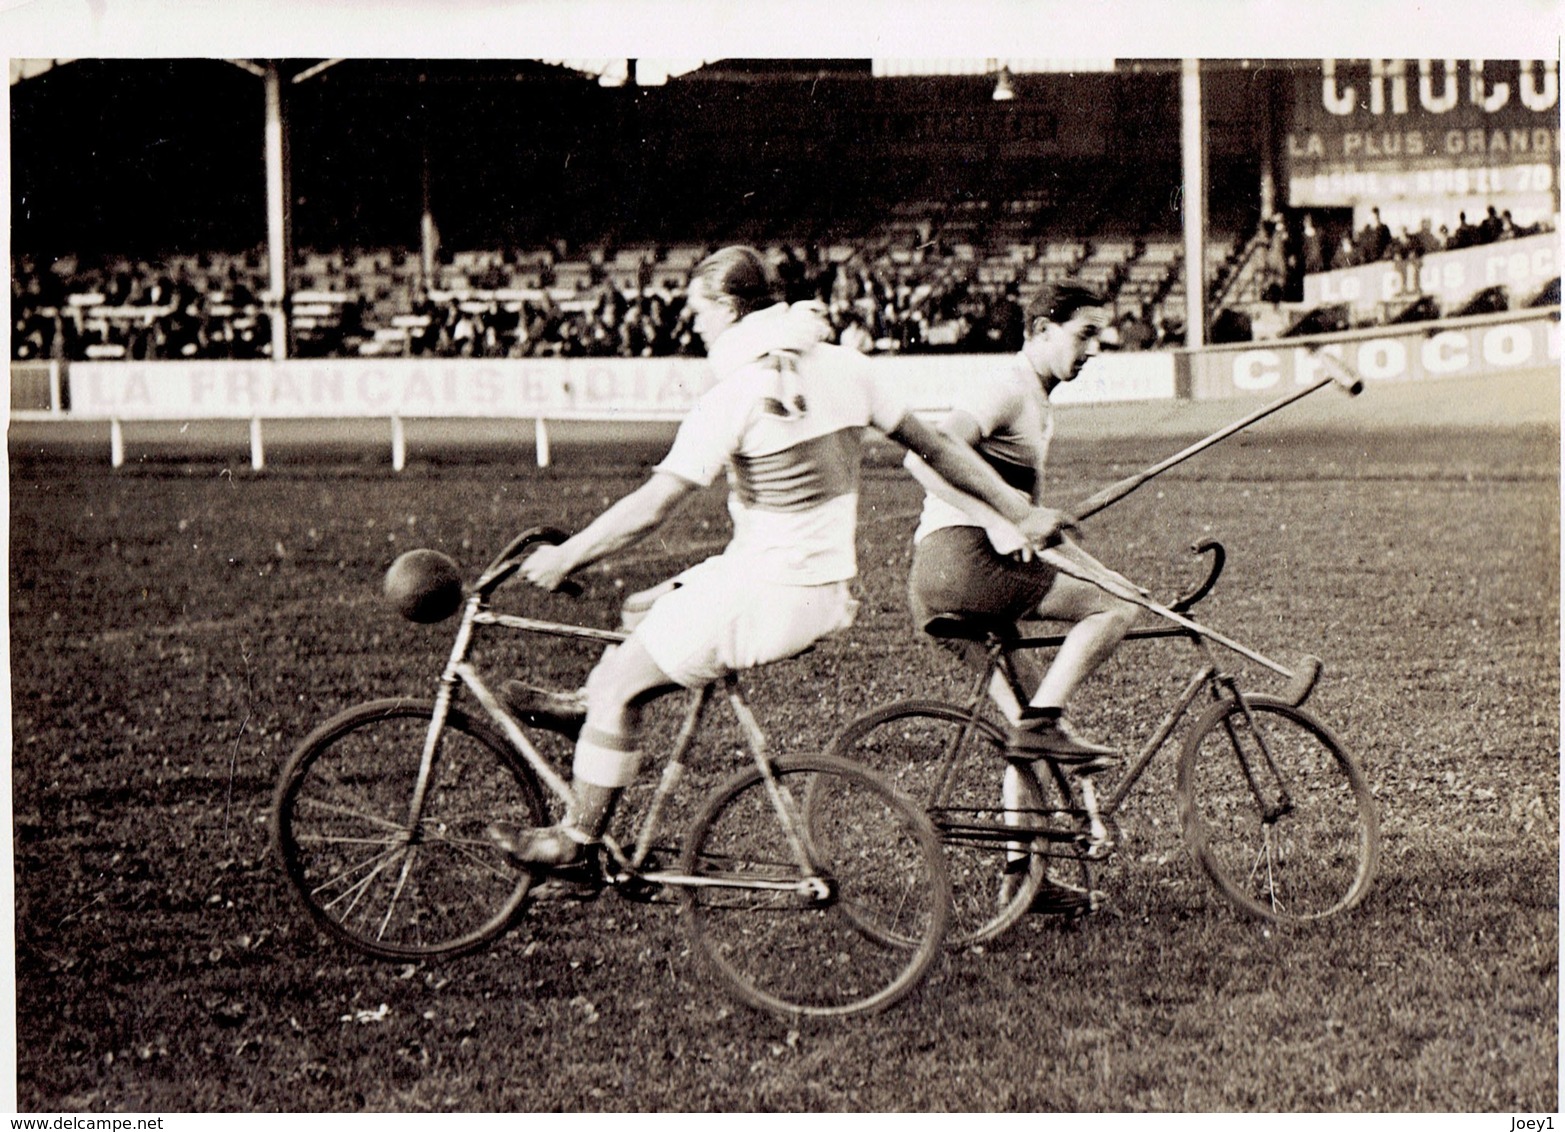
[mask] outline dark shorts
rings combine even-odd
[[[955,612],[1013,623],[1033,611],[1052,588],[1057,574],[1056,568],[1036,559],[1026,562],[996,553],[981,527],[957,526],[935,530],[916,544],[909,579],[910,603],[916,627],[923,631],[933,616]]]

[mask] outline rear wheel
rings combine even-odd
[[[1251,914],[1275,921],[1316,920],[1358,905],[1373,884],[1380,844],[1376,807],[1362,771],[1336,738],[1307,712],[1269,696],[1245,696],[1245,707],[1231,699],[1215,705],[1194,726],[1181,755],[1176,789],[1181,820],[1188,845],[1212,881],[1234,903]]]
[[[777,796],[757,768],[743,772],[721,786],[695,822],[680,865],[697,883],[681,888],[686,922],[699,949],[733,994],[754,1007],[783,1016],[840,1016],[880,1011],[901,1000],[918,985],[938,955],[949,918],[950,890],[940,844],[924,815],[879,778],[844,760],[821,755],[780,758],[772,763]],[[882,934],[863,931],[866,920],[883,926]],[[803,798],[812,799],[805,817]],[[800,864],[801,850],[811,865]]]
[[[1005,735],[988,720],[973,721],[965,709],[936,701],[910,700],[874,710],[853,721],[833,743],[830,752],[876,771],[925,809],[944,845],[953,892],[953,917],[946,944],[955,949],[996,939],[1026,915],[1045,881],[1090,890],[1089,870],[1072,845],[1078,826],[1063,778],[1048,764],[1011,763],[1004,758]]]
[[[370,955],[388,959],[458,955],[477,950],[506,930],[518,915],[532,886],[532,875],[516,870],[484,834],[491,821],[526,826],[547,824],[547,814],[533,773],[487,724],[452,708],[442,730],[421,808],[412,813],[421,756],[434,709],[430,702],[386,700],[363,704],[333,717],[304,739],[283,771],[274,799],[274,841],[291,884],[315,923],[334,937]]]

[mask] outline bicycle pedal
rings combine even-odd
[[[619,897],[635,903],[650,904],[664,891],[661,885],[638,873],[616,873],[608,878],[609,884]],[[656,862],[649,860],[645,865],[647,871],[654,871],[659,867]]]
[[[1084,851],[1085,858],[1092,861],[1100,861],[1105,860],[1112,856],[1118,845],[1112,837],[1098,840],[1089,839],[1085,844]]]
[[[1093,911],[1093,893],[1067,884],[1045,881],[1028,906],[1027,913],[1055,916],[1065,919],[1076,919]]]
[[[594,901],[601,895],[604,887],[600,880],[566,878],[555,875],[542,880],[532,888],[529,899],[541,903],[586,903]]]
[[[601,890],[607,883],[597,851],[590,851],[579,860],[565,864],[546,866],[530,866],[541,886],[552,883]]]

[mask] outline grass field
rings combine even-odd
[[[1362,760],[1382,809],[1385,849],[1378,884],[1362,908],[1317,929],[1270,929],[1232,912],[1182,851],[1171,793],[1172,761],[1155,766],[1122,817],[1127,845],[1097,876],[1111,907],[1071,929],[1033,917],[990,948],[946,957],[911,1000],[879,1018],[792,1028],[727,1001],[690,952],[674,909],[620,902],[548,907],[479,956],[418,966],[366,962],[319,936],[294,905],[268,848],[268,800],[279,765],[314,723],[362,698],[428,694],[450,642],[445,629],[400,623],[377,600],[381,571],[404,548],[439,546],[473,572],[517,529],[543,521],[573,529],[641,479],[656,444],[560,445],[549,471],[534,469],[529,448],[416,446],[400,475],[380,448],[279,448],[265,474],[250,474],[242,445],[193,452],[172,435],[129,447],[130,465],[113,473],[95,436],[83,448],[12,428],[10,596],[18,1107],[24,1111],[652,1110],[1557,1111],[1560,682],[1558,375],[1506,381],[1375,388],[1355,402],[1325,392],[1188,462],[1090,522],[1087,544],[1116,568],[1169,598],[1199,572],[1185,547],[1210,535],[1229,547],[1229,571],[1197,612],[1204,622],[1284,661],[1316,652],[1328,666],[1311,706]],[[903,590],[919,494],[885,453],[866,468],[860,541],[863,611],[853,630],[748,681],[761,720],[782,749],[817,749],[857,713],[899,696],[952,694],[965,678],[951,659],[910,632]],[[1058,415],[1055,497],[1078,499],[1246,411],[1235,404],[1071,409]],[[668,531],[590,576],[581,601],[510,594],[515,607],[612,624],[619,596],[720,547],[728,527],[718,492],[681,511]],[[1184,645],[1160,641],[1123,650],[1080,695],[1083,728],[1132,747],[1194,664]],[[581,675],[592,656],[516,645],[485,652],[487,665],[564,682]],[[695,788],[738,765],[726,722],[699,748]],[[653,745],[667,735],[672,707],[656,712]],[[1253,688],[1273,682],[1245,664]]]

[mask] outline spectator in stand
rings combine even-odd
[[[1340,239],[1330,264],[1331,269],[1336,270],[1348,268],[1356,265],[1358,261],[1358,252],[1353,240],[1349,235],[1344,234]]]
[[[1287,283],[1289,258],[1287,228],[1280,213],[1263,223],[1264,244],[1260,280],[1261,301],[1273,303],[1282,301]]]
[[[1158,331],[1157,342],[1158,347],[1180,347],[1184,345],[1186,336],[1184,326],[1181,322],[1160,318],[1155,323]]]
[[[863,323],[857,312],[850,308],[842,313],[843,320],[838,333],[838,344],[863,354],[871,354],[875,348],[875,340]]]
[[[63,333],[57,335],[58,315],[56,314],[53,321],[39,310],[17,306],[13,302],[13,359],[25,361],[45,360],[51,357],[56,338],[61,338],[63,343]]]
[[[1500,214],[1500,231],[1497,239],[1502,240],[1515,239],[1521,234],[1512,218],[1511,212],[1507,209]]]
[[[1460,211],[1458,217],[1458,223],[1447,246],[1450,249],[1458,249],[1473,246],[1479,242],[1479,229],[1467,221],[1465,211]]]
[[[816,297],[813,292],[812,282],[807,280],[807,269],[792,246],[785,246],[776,268],[785,299],[789,303],[797,302]]]
[[[1503,225],[1495,207],[1491,204],[1487,209],[1486,215],[1478,226],[1478,243],[1485,244],[1496,242],[1500,237],[1503,230]]]
[[[986,319],[987,351],[1011,354],[1020,351],[1025,339],[1025,316],[1022,309],[1015,284],[1009,284],[1005,291],[989,308]]]
[[[1148,321],[1144,307],[1124,312],[1119,322],[1120,349],[1127,351],[1137,351],[1149,349],[1156,345],[1156,333]]]
[[[1415,259],[1421,254],[1421,249],[1412,235],[1404,225],[1392,240],[1386,251],[1386,258],[1398,262],[1402,262]]]
[[[1305,274],[1315,274],[1326,270],[1323,235],[1315,226],[1312,214],[1307,212],[1303,216],[1300,238],[1300,252],[1302,269]]]
[[[1357,253],[1357,262],[1366,264],[1376,262],[1387,257],[1392,240],[1391,231],[1382,219],[1378,207],[1372,207],[1370,218],[1359,234]]]

